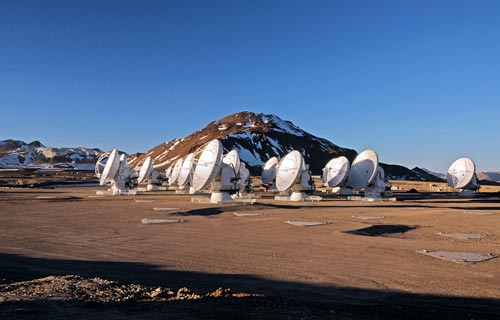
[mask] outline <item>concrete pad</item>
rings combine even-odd
[[[486,216],[495,215],[495,213],[491,212],[471,211],[464,211],[464,213],[469,214],[482,216]]]
[[[181,209],[179,208],[172,208],[164,207],[166,208],[160,207],[154,207],[153,210],[156,211],[177,211]]]
[[[456,263],[465,264],[473,264],[481,262],[499,257],[500,255],[491,253],[480,253],[462,252],[440,251],[422,250],[416,252],[420,253],[425,254],[433,257],[449,261]]]
[[[143,224],[166,224],[177,223],[181,223],[185,222],[185,220],[169,219],[155,219],[145,218],[141,220],[142,225]]]
[[[264,214],[260,213],[248,213],[238,212],[234,212],[233,215],[240,217],[248,217],[257,216],[261,216]]]
[[[473,239],[480,239],[485,238],[489,235],[485,234],[481,234],[463,233],[444,233],[438,232],[436,234],[452,238],[461,239],[468,239],[466,240]]]
[[[285,223],[293,225],[299,227],[304,227],[315,226],[331,224],[331,222],[323,221],[318,222],[310,221],[293,221],[287,220],[289,221],[285,221]]]
[[[383,219],[386,217],[382,216],[351,216],[354,218],[362,220],[374,220]]]

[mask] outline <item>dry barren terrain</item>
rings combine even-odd
[[[220,205],[191,202],[191,196],[168,191],[118,197],[95,197],[95,187],[50,189],[0,189],[0,279],[0,318],[135,318],[203,319],[208,318],[331,319],[423,319],[495,319],[500,313],[500,258],[473,264],[460,264],[428,256],[416,251],[433,250],[500,254],[500,197],[495,192],[472,199],[463,199],[447,193],[402,192],[396,195],[398,202],[358,202],[327,196],[320,202],[291,203],[276,201],[266,193],[253,205],[236,204]],[[483,234],[485,238],[468,240],[445,237],[443,233]],[[185,222],[165,224],[142,224],[143,218],[181,220]],[[284,221],[329,222],[323,225],[308,227],[296,227]]]

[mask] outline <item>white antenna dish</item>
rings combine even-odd
[[[182,167],[183,161],[183,159],[181,158],[177,160],[172,170],[169,181],[169,184],[172,184],[176,182],[178,178]]]
[[[375,177],[377,172],[378,162],[378,156],[376,152],[372,150],[366,150],[357,155],[350,168],[347,180],[346,181],[347,186],[353,189],[361,189],[366,187],[372,182]]]
[[[215,139],[209,142],[203,149],[197,162],[196,167],[193,173],[192,184],[192,192],[197,192],[207,187],[212,181],[219,172],[221,168],[222,164],[222,153],[223,151],[222,144],[219,140]]]
[[[99,158],[96,164],[96,174],[99,173],[100,179],[100,185],[104,185],[110,182],[111,184],[111,189],[107,191],[113,195],[132,194],[136,194],[130,190],[135,185],[134,180],[134,171],[129,168],[126,162],[127,158],[126,154],[120,155],[117,149],[113,149],[110,153],[109,151]],[[98,189],[97,194],[103,194],[103,192]],[[102,173],[99,171],[102,166],[103,168]]]
[[[103,171],[111,153],[111,151],[109,151],[102,154],[101,155],[98,159],[95,166],[95,176],[100,179]]]
[[[138,178],[138,183],[142,183],[151,175],[153,168],[153,159],[149,156],[148,156],[141,167]]]
[[[118,173],[120,166],[120,158],[118,152],[119,151],[115,148],[111,152],[100,177],[100,185],[104,185],[114,179]]]
[[[276,175],[276,187],[279,192],[288,192],[291,188],[292,193],[289,199],[291,201],[304,201],[309,199],[309,195],[305,194],[315,190],[315,186],[308,168],[301,153],[295,150],[286,155],[279,163]],[[281,201],[283,197],[278,196],[274,198]]]
[[[466,189],[475,190],[479,188],[477,182],[475,170],[475,164],[471,159],[463,157],[456,160],[449,168],[447,174],[447,181],[449,186],[456,189]]]
[[[169,166],[165,171],[165,177],[169,179],[170,179],[171,174],[173,169],[173,166]]]
[[[251,178],[250,171],[246,168],[246,164],[242,161],[240,162],[239,175],[239,189],[240,195],[244,192],[253,190],[251,182]]]
[[[290,189],[296,183],[304,169],[304,160],[301,153],[295,150],[286,155],[279,163],[279,168],[276,174],[276,188],[280,191],[285,191]]]
[[[236,150],[232,150],[224,156],[222,162],[223,160],[223,163],[227,164],[232,167],[235,173],[235,175],[238,175],[240,167],[240,158],[238,153]]]
[[[278,161],[277,157],[272,157],[265,163],[262,170],[261,179],[263,183],[264,184],[268,184],[272,182],[276,177],[276,173],[277,171],[276,169],[279,161]]]
[[[346,157],[342,156],[337,158],[332,159],[328,162],[323,170],[322,180],[323,180],[325,186],[336,187],[342,184],[346,179],[349,173],[349,165],[350,165],[349,161]]]
[[[190,179],[192,172],[194,168],[194,162],[195,154],[191,153],[186,156],[186,157],[182,164],[177,180],[180,188],[184,188],[186,186]]]

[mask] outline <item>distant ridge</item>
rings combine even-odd
[[[416,167],[415,169],[419,169],[431,175],[442,179],[445,180],[447,179],[447,177],[446,173],[440,173],[434,172],[425,168],[420,168]]]
[[[94,170],[96,161],[103,152],[102,150],[95,148],[75,147],[77,148],[60,148],[46,147],[40,141],[35,141],[28,143],[18,140],[9,139],[0,141],[0,168],[6,169],[10,168],[37,167],[46,167],[67,169]]]
[[[488,171],[486,172],[478,172],[477,175],[478,179],[483,180],[493,181],[498,182],[500,183],[500,171]]]

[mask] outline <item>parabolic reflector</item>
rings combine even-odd
[[[471,159],[463,157],[465,158],[460,158],[453,162],[449,168],[447,174],[447,180],[450,187],[457,189],[461,189],[466,187],[472,180],[474,176],[475,172],[475,164]]]
[[[261,178],[263,183],[266,184],[271,183],[276,177],[276,167],[278,163],[278,159],[275,157],[271,157],[264,165],[262,171]]]
[[[335,187],[339,186],[343,182],[344,182],[347,177],[349,173],[349,161],[346,157],[342,156],[337,158],[332,159],[328,162],[323,170],[323,180],[324,184],[331,187]]]
[[[150,176],[153,169],[153,159],[149,156],[148,156],[141,167],[138,178],[137,182],[140,183],[142,183]]]
[[[100,185],[104,185],[109,181],[113,179],[117,174],[119,170],[120,164],[120,157],[118,153],[118,151],[115,147],[111,153],[107,161],[100,178]]]
[[[208,186],[215,177],[219,172],[222,164],[222,154],[223,150],[222,143],[218,139],[214,139],[209,142],[204,148],[200,155],[193,173],[192,184],[192,189],[196,192],[201,190]]]
[[[194,164],[194,160],[195,154],[191,153],[186,156],[186,157],[182,164],[180,172],[178,176],[178,183],[181,187],[186,185],[189,181],[190,176],[192,172]]]
[[[171,184],[176,182],[179,176],[182,166],[183,162],[183,158],[181,158],[177,160],[172,170],[172,172],[170,176],[169,183]]]
[[[285,191],[289,189],[296,183],[305,167],[304,159],[299,151],[294,150],[287,154],[279,163],[279,167],[276,174],[276,186],[277,190],[281,191]]]
[[[172,164],[171,166],[170,166],[165,170],[165,174],[166,178],[170,179],[170,178],[173,168]]]
[[[240,166],[240,158],[238,153],[236,150],[232,150],[224,156],[222,161],[227,164],[231,166],[236,174],[239,172]]]
[[[378,161],[378,156],[375,151],[371,150],[366,150],[357,155],[350,168],[347,180],[347,186],[353,189],[360,189],[364,188],[370,184],[375,177],[377,171]]]

